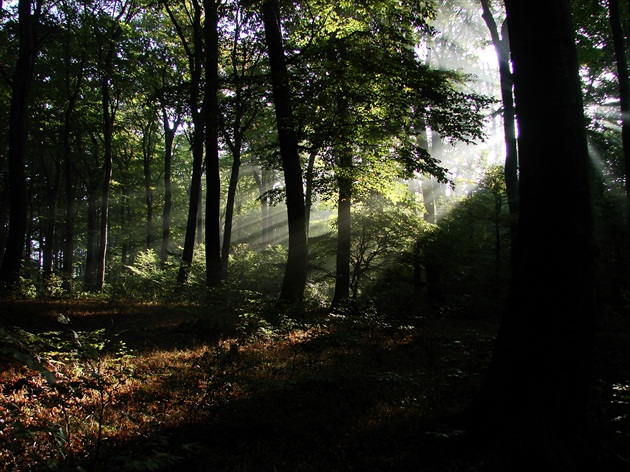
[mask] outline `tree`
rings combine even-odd
[[[206,271],[206,281],[208,285],[214,285],[221,281],[222,275],[220,229],[220,198],[219,149],[218,139],[219,135],[218,76],[219,58],[219,44],[218,25],[220,0],[204,0],[205,20],[204,24],[205,54],[205,89],[203,102],[206,128],[205,137],[206,159],[205,158],[207,188],[206,189],[206,221],[205,229]]]
[[[27,207],[25,164],[28,129],[28,103],[37,51],[37,37],[36,29],[41,9],[41,1],[37,1],[33,13],[31,0],[20,0],[18,4],[19,22],[18,26],[19,44],[15,73],[12,82],[12,92],[9,123],[9,155],[10,211],[9,228],[4,255],[0,269],[0,281],[10,286],[15,285],[20,275],[26,235]]]
[[[568,0],[521,2],[517,0],[506,0],[515,89],[515,99],[519,136],[518,140],[521,170],[519,220],[521,240],[508,298],[488,373],[479,394],[469,411],[477,414],[477,427],[499,439],[506,456],[505,468],[510,470],[547,467],[557,470],[587,470],[601,467],[600,458],[583,444],[596,444],[589,434],[589,399],[591,347],[594,324],[593,280],[594,270],[594,252],[589,187],[589,166],[578,64]]]
[[[628,67],[626,55],[627,47],[626,40],[624,36],[618,0],[608,0],[609,18],[615,55],[617,74],[617,79],[619,86],[619,97],[621,117],[621,130],[624,166],[626,178],[626,223],[630,228],[630,183],[627,178],[630,174],[630,81],[628,73]]]
[[[204,141],[206,115],[203,111],[202,93],[203,65],[204,60],[203,51],[204,38],[202,21],[203,9],[198,0],[172,2],[164,0],[163,4],[176,31],[186,55],[188,66],[189,81],[187,101],[193,124],[191,148],[193,156],[193,165],[190,189],[190,195],[185,238],[181,264],[177,279],[180,284],[186,280],[193,260],[195,241],[195,235],[197,231],[197,220],[201,207]]]
[[[267,0],[261,5],[270,66],[270,71],[278,132],[279,143],[286,188],[286,200],[289,232],[288,255],[279,302],[297,306],[302,302],[306,284],[307,270],[307,240],[302,172],[299,155],[288,74],[281,32],[279,7],[276,0]]]
[[[347,1],[325,6],[308,20],[316,25],[301,27],[307,32],[298,44],[303,63],[298,74],[301,89],[299,97],[300,108],[301,141],[308,141],[309,169],[312,173],[314,153],[324,169],[316,181],[311,174],[305,177],[310,186],[329,199],[334,191],[337,208],[337,242],[335,288],[332,304],[336,305],[350,296],[351,274],[352,206],[371,191],[384,191],[395,179],[411,177],[415,172],[433,175],[445,181],[445,174],[436,157],[429,153],[418,122],[431,122],[435,132],[440,132],[448,139],[467,141],[481,137],[481,111],[488,102],[476,93],[465,93],[465,79],[456,73],[430,68],[420,60],[415,47],[431,32],[427,22],[433,12],[425,3],[412,1],[394,3],[387,1],[373,2],[369,4]]]
[[[507,22],[504,21],[500,32],[492,13],[489,0],[481,0],[483,11],[483,18],[489,30],[499,65],[499,74],[501,94],[505,149],[505,161],[504,172],[507,191],[509,212],[512,217],[511,231],[512,235],[512,255],[514,255],[518,244],[517,240],[518,190],[518,150],[517,145],[514,103],[512,91],[513,84],[509,61],[509,39],[507,33]]]
[[[262,103],[261,104],[262,90],[258,74],[262,61],[262,47],[254,30],[253,15],[239,5],[235,5],[232,11],[230,20],[233,25],[232,43],[226,54],[226,74],[224,78],[224,94],[222,102],[221,127],[222,136],[232,156],[232,164],[225,206],[225,219],[222,248],[222,269],[227,272],[232,239],[234,212],[242,158],[247,133],[261,113]]]

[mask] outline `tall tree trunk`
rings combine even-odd
[[[110,190],[113,168],[113,126],[115,119],[115,113],[112,109],[111,98],[111,78],[113,67],[113,61],[118,39],[122,33],[122,28],[117,25],[110,38],[103,64],[103,76],[101,80],[101,89],[103,128],[103,138],[104,152],[102,190],[101,196],[100,225],[97,259],[97,273],[94,287],[96,291],[102,291],[104,284],[107,253],[109,216],[109,202]]]
[[[623,32],[619,9],[618,0],[608,0],[609,11],[609,15],[616,61],[619,90],[622,131],[623,154],[626,179],[626,225],[630,229],[630,183],[628,177],[630,174],[630,82],[628,74],[628,66],[626,56],[626,44]]]
[[[338,226],[336,262],[335,289],[332,304],[333,308],[343,301],[348,299],[350,294],[350,267],[351,245],[351,208],[352,186],[352,156],[349,149],[342,149],[337,173],[338,191],[338,213],[337,224]]]
[[[518,470],[550,468],[557,470],[604,470],[583,455],[590,451],[582,445],[591,443],[587,427],[591,348],[594,320],[593,290],[594,254],[589,188],[588,159],[578,65],[568,0],[534,0],[529,2],[506,0],[514,75],[516,109],[519,129],[520,175],[520,244],[509,295],[490,367],[476,404],[481,429],[499,436],[507,457],[506,470]]]
[[[241,160],[241,137],[239,133],[236,134],[232,150],[233,160],[227,197],[226,202],[225,220],[222,251],[222,266],[224,271],[227,271],[228,263],[232,240],[232,234],[234,211],[235,202],[240,170]]]
[[[46,190],[46,216],[43,220],[44,224],[40,234],[43,236],[42,254],[42,273],[45,282],[51,277],[53,270],[53,257],[57,239],[56,235],[57,221],[57,201],[61,177],[60,163],[57,159],[54,164],[54,175],[49,175],[52,173],[45,170]],[[46,170],[45,162],[42,162],[42,167]]]
[[[97,291],[102,291],[104,283],[107,251],[109,216],[109,199],[113,165],[113,156],[112,145],[113,129],[112,131],[114,117],[110,109],[110,88],[109,79],[107,75],[103,78],[102,85],[103,136],[104,146],[103,179],[102,184],[100,216],[100,226],[97,257],[97,271],[94,288]]]
[[[153,203],[154,199],[152,170],[151,166],[153,159],[153,128],[156,123],[152,120],[147,125],[143,131],[143,168],[145,188],[146,220],[146,232],[145,236],[146,244],[146,249],[152,249],[154,237],[153,234]]]
[[[314,188],[313,190],[314,167],[317,154],[314,150],[309,155],[305,179],[306,180],[305,197],[305,222],[307,234],[307,238],[309,233],[311,212],[313,203],[313,198]]]
[[[126,176],[122,178],[121,192],[120,219],[122,228],[124,228],[128,226],[132,219],[131,212],[131,193],[129,180]],[[132,261],[133,248],[131,243],[129,235],[124,235],[121,242],[121,262],[123,266],[131,263]],[[121,171],[122,176],[128,174],[128,169]]]
[[[97,191],[95,191],[95,186],[87,184],[88,201],[87,216],[87,227],[86,256],[85,283],[86,289],[91,291],[96,289],[96,283],[98,268],[97,257],[98,247],[97,245],[99,229],[98,219],[99,215]]]
[[[170,242],[170,231],[172,204],[172,183],[171,179],[172,175],[171,167],[172,167],[173,148],[174,138],[179,125],[178,119],[171,127],[169,124],[169,117],[165,106],[163,106],[162,111],[165,142],[164,161],[164,202],[162,228],[162,239],[160,253],[161,264],[166,264],[168,261],[168,250]]]
[[[12,83],[12,91],[9,122],[9,144],[8,159],[10,198],[9,231],[7,237],[4,255],[0,269],[0,281],[8,286],[14,286],[19,279],[24,251],[27,219],[27,199],[25,161],[27,144],[28,112],[28,102],[36,56],[35,28],[38,22],[40,3],[37,2],[36,13],[31,13],[31,0],[20,0],[18,4],[18,32],[19,42],[17,63]]]
[[[285,59],[281,33],[279,11],[276,0],[266,0],[262,6],[266,41],[268,49],[273,96],[285,182],[289,237],[288,257],[279,302],[294,305],[300,304],[303,300],[307,271],[307,244],[304,197],[301,166],[299,157],[297,140],[295,131],[288,72]]]
[[[436,252],[434,237],[431,234],[423,243],[426,283],[427,293],[429,301],[433,306],[438,307],[444,303],[444,294],[442,289],[441,270],[442,262],[440,259],[441,255]],[[424,216],[425,221],[434,225],[438,223],[438,214],[437,201],[440,190],[440,185],[436,178],[430,178],[423,182],[423,200],[425,204],[426,212]],[[440,134],[434,130],[431,130],[431,157],[440,161],[442,160],[443,146],[442,140]]]
[[[178,276],[177,282],[182,283],[186,280],[189,271],[192,264],[197,226],[198,215],[200,207],[202,175],[203,171],[203,134],[202,130],[197,128],[202,126],[201,120],[197,119],[193,133],[193,172],[191,182],[189,201],[189,206],[184,247],[182,257],[182,262]]]
[[[483,18],[490,32],[493,45],[498,59],[501,94],[503,109],[503,124],[505,147],[505,162],[504,171],[508,201],[508,208],[510,216],[511,243],[511,259],[513,264],[517,252],[518,240],[518,152],[516,134],[515,109],[512,89],[513,83],[510,65],[509,39],[506,30],[507,21],[503,24],[501,35],[490,9],[489,0],[480,0],[483,10]]]
[[[84,66],[87,54],[83,52],[79,67],[79,73],[76,80],[75,90],[71,89],[70,71],[71,63],[68,50],[69,46],[66,46],[65,50],[67,55],[65,61],[66,69],[65,73],[66,81],[66,92],[67,104],[64,113],[64,124],[62,134],[63,157],[64,163],[65,201],[65,215],[63,261],[64,286],[67,291],[72,291],[72,282],[74,267],[74,235],[75,213],[75,193],[74,162],[71,144],[72,128],[72,119],[79,91],[83,80]]]
[[[188,98],[194,129],[192,135],[193,166],[189,198],[189,207],[186,226],[186,231],[181,264],[177,280],[178,285],[186,281],[192,263],[196,238],[196,233],[201,233],[197,228],[200,209],[203,169],[205,118],[200,111],[200,91],[202,80],[202,67],[203,33],[201,23],[202,11],[198,1],[194,1],[192,7],[193,49],[188,48],[188,43],[184,42],[188,58],[191,77],[190,82],[190,94]],[[175,25],[177,21],[169,9],[169,13]]]
[[[205,78],[204,111],[206,122],[206,180],[207,184],[206,195],[205,245],[206,255],[206,281],[209,286],[215,285],[222,280],[222,272],[220,226],[220,202],[221,198],[220,189],[219,155],[218,142],[219,125],[218,94],[218,56],[219,52],[218,29],[218,14],[219,0],[204,0],[205,20],[204,28],[205,38]]]

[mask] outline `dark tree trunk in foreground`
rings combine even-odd
[[[262,6],[266,39],[268,49],[272,87],[278,130],[279,142],[285,180],[289,235],[288,257],[279,302],[295,305],[302,303],[306,281],[307,263],[307,245],[304,197],[301,166],[299,158],[297,140],[295,131],[288,74],[282,41],[278,8],[276,1],[268,0]]]
[[[594,252],[589,190],[588,159],[578,66],[572,28],[569,0],[537,0],[528,2],[506,0],[515,87],[515,98],[519,129],[520,181],[520,225],[521,245],[516,261],[510,293],[488,374],[479,396],[470,411],[479,413],[479,422],[486,433],[495,435],[506,461],[505,470],[610,470],[597,468],[597,454],[588,448],[593,444],[588,428],[591,345],[594,328],[593,276],[594,270]]]
[[[628,75],[628,66],[626,56],[626,45],[620,15],[618,0],[609,0],[609,15],[614,46],[619,88],[620,105],[622,129],[622,136],[624,163],[626,179],[626,224],[630,229],[630,183],[628,179],[630,175],[630,81]]]
[[[9,122],[9,142],[8,159],[10,198],[9,228],[4,255],[0,269],[0,282],[12,287],[19,280],[25,243],[27,220],[27,193],[25,163],[27,140],[27,133],[28,99],[31,85],[36,54],[35,45],[34,30],[37,20],[37,15],[31,15],[31,0],[20,0],[18,6],[19,26],[18,24],[19,47],[16,68],[12,83],[12,92]]]

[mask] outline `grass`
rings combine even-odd
[[[2,321],[6,331],[24,339],[26,334],[15,326],[34,334],[30,342],[42,356],[30,368],[6,355],[0,357],[0,469],[8,471],[52,470],[279,471],[405,470],[430,471],[485,470],[476,453],[446,450],[438,439],[458,432],[440,428],[443,419],[462,411],[478,388],[489,359],[498,320],[436,317],[395,320],[377,316],[334,315],[318,312],[310,313],[300,322],[276,315],[272,322],[259,315],[227,315],[199,307],[137,304],[126,306],[124,312],[104,302],[21,302],[2,302]],[[628,343],[617,330],[603,329],[600,351],[609,416],[621,442],[630,443],[629,371],[621,368],[625,351],[616,348]],[[54,373],[55,383],[47,382],[37,369]],[[69,318],[70,326],[57,323],[59,313]]]

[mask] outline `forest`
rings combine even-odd
[[[0,187],[0,470],[13,471],[534,471],[630,471],[630,74],[630,0],[303,0],[0,0]]]

